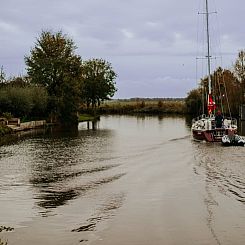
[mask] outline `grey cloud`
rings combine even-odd
[[[0,15],[0,67],[2,64],[9,75],[15,75],[25,72],[24,55],[27,55],[42,30],[61,30],[73,39],[78,47],[77,51],[83,59],[99,57],[106,59],[112,64],[118,74],[117,84],[119,89],[116,97],[144,96],[151,97],[163,97],[167,96],[180,97],[186,96],[188,91],[196,86],[195,59],[196,53],[197,29],[202,27],[197,25],[199,17],[197,13],[202,5],[203,0],[190,0],[186,1],[174,0],[82,0],[44,0],[40,1],[34,0],[10,0],[1,2]],[[224,56],[224,65],[229,67],[235,58],[239,49],[244,48],[244,42],[245,34],[242,28],[243,12],[245,3],[241,0],[237,0],[233,2],[220,0],[211,0],[210,8],[219,12],[217,17],[211,16],[213,21],[219,20],[219,28]],[[173,82],[167,83],[166,78]],[[166,82],[161,84],[160,80]]]

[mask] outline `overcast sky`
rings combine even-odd
[[[119,98],[144,97],[185,97],[188,91],[198,86],[196,80],[198,76],[196,70],[197,44],[202,38],[200,30],[203,30],[202,23],[203,15],[198,15],[198,11],[202,13],[203,0],[79,0],[1,0],[0,13],[0,64],[8,76],[24,75],[26,73],[24,61],[24,56],[29,54],[31,47],[34,47],[35,41],[42,30],[62,31],[74,40],[77,47],[77,53],[85,60],[91,58],[102,58],[110,62],[118,75],[116,82],[118,90],[114,97]],[[217,45],[222,55],[222,66],[229,69],[234,62],[239,50],[244,49],[245,39],[244,18],[245,0],[209,0],[211,12],[217,10],[218,14],[211,16],[211,23],[216,25],[215,34],[219,33]]]

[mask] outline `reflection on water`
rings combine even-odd
[[[197,166],[195,166],[195,171],[197,172],[205,169],[206,180],[208,184],[213,186],[217,188],[219,192],[225,195],[232,196],[238,201],[245,204],[245,176],[244,153],[244,147],[229,147],[231,148],[222,147],[218,144],[209,145],[203,144],[198,144],[198,154],[195,156],[198,160],[199,170],[197,170]]]
[[[109,183],[118,179],[122,177],[125,174],[120,174],[106,178],[102,178],[96,181],[90,182],[83,185],[68,187],[70,188],[66,189],[66,186],[59,186],[55,188],[53,186],[51,187],[40,188],[40,193],[39,195],[38,193],[35,199],[39,199],[41,200],[36,203],[40,206],[46,209],[55,208],[62,205],[66,204],[66,202],[79,196],[83,195],[88,191],[96,188],[101,186],[101,185]]]
[[[83,224],[78,228],[72,229],[72,232],[76,232],[93,231],[96,227],[97,224],[102,221],[108,219],[113,216],[114,216],[114,211],[122,206],[125,195],[124,193],[120,193],[109,197],[94,214],[90,218],[86,220],[85,224]]]
[[[194,166],[194,172],[199,175],[205,177],[205,189],[206,193],[204,200],[207,210],[207,224],[217,244],[223,244],[224,237],[220,234],[220,230],[219,226],[222,227],[229,220],[230,224],[229,227],[229,231],[232,235],[236,234],[236,244],[243,244],[239,242],[244,239],[242,230],[244,229],[244,221],[238,211],[239,203],[245,204],[245,168],[244,161],[245,147],[228,147],[230,148],[223,147],[219,144],[209,144],[195,143],[196,150],[195,153],[195,158],[196,162]],[[217,218],[222,207],[228,205],[228,210],[232,209],[237,210],[237,216],[233,214],[232,215],[228,212],[220,219]],[[224,204],[224,198],[228,202]],[[242,221],[242,226],[238,225]],[[233,220],[235,216],[237,220]]]
[[[73,241],[90,242],[89,234],[99,231],[103,225],[119,216],[126,224],[125,232],[133,234],[140,240],[142,235],[140,227],[152,231],[145,235],[154,237],[155,231],[157,235],[156,244],[181,244],[170,240],[163,240],[167,237],[178,238],[184,244],[229,244],[230,239],[236,236],[236,244],[240,244],[245,226],[245,218],[242,214],[244,210],[245,198],[245,182],[244,147],[233,147],[225,148],[218,144],[197,143],[190,140],[190,119],[181,117],[166,116],[162,117],[136,116],[105,116],[95,125],[84,123],[79,124],[78,130],[66,131],[51,129],[47,131],[35,131],[13,136],[13,138],[4,141],[0,148],[0,224],[16,228],[7,238],[13,239],[11,244],[29,244],[26,239],[37,242],[37,233],[43,238],[37,244],[41,244],[45,236],[45,244],[78,244],[69,240],[75,237]],[[212,240],[196,240],[192,243],[185,234],[189,227],[193,229],[204,220],[197,220],[191,209],[201,211],[203,204],[205,213],[202,217],[205,221],[205,225],[212,236]],[[195,188],[201,193],[200,207],[191,203],[199,203],[196,198]],[[118,215],[123,209],[131,223],[122,215]],[[189,212],[188,222],[182,221],[180,217],[186,217]],[[131,216],[137,217],[140,221],[135,221]],[[232,206],[234,213],[228,213]],[[197,186],[190,190],[194,182]],[[123,230],[119,230],[118,234],[123,234]],[[23,240],[18,241],[20,234]],[[133,227],[134,222],[139,225]],[[119,226],[123,223],[120,219]],[[144,245],[145,243],[134,243]]]
[[[52,128],[46,131],[42,130],[31,131],[5,137],[1,140],[0,157],[0,196],[3,201],[7,203],[11,200],[15,200],[11,204],[15,210],[20,210],[23,205],[33,206],[43,215],[48,215],[54,208],[62,206],[92,190],[121,178],[127,171],[118,170],[121,161],[149,150],[154,149],[154,145],[149,144],[150,140],[149,136],[158,140],[158,145],[162,144],[163,140],[159,134],[159,130],[162,132],[167,125],[183,123],[183,119],[166,117],[130,116],[128,117],[104,117],[102,121],[96,124],[82,123],[79,125],[78,130],[67,130],[63,131]],[[35,216],[35,209],[30,208],[28,212],[29,217]],[[172,138],[171,132],[165,132],[165,138]],[[185,131],[183,128],[179,128],[178,132]],[[20,217],[22,212],[15,211]],[[145,130],[150,127],[150,131]]]
[[[44,209],[38,211],[43,215],[48,215],[50,210],[65,204],[70,200],[74,199],[93,189],[116,180],[126,173],[109,173],[109,170],[115,168],[119,165],[110,162],[113,146],[113,131],[109,130],[95,130],[63,131],[51,129],[47,132],[41,131],[34,131],[13,136],[12,144],[3,145],[0,149],[0,195],[6,202],[20,191],[25,191],[32,195],[36,205]],[[104,175],[100,174],[105,171]]]
[[[110,176],[99,176],[99,179],[96,174],[103,172],[107,172],[111,169],[119,166],[115,164],[107,164],[107,159],[110,159],[107,149],[111,147],[110,137],[111,132],[108,130],[102,130],[100,131],[81,131],[77,134],[72,136],[66,132],[59,132],[45,138],[36,140],[33,146],[37,149],[32,152],[33,161],[31,165],[31,177],[29,181],[34,187],[35,192],[34,197],[38,206],[46,209],[40,211],[43,215],[47,215],[50,210],[63,205],[68,201],[76,198],[91,190],[95,189],[104,184],[109,183],[120,178],[125,173],[121,173]],[[92,181],[88,178],[93,176]],[[34,145],[37,144],[38,148]]]

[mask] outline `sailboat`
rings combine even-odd
[[[205,58],[207,58],[207,66],[208,75],[207,73],[208,83],[208,92],[206,104],[207,110],[207,114],[203,114],[196,118],[192,120],[192,125],[191,129],[192,133],[194,139],[199,141],[216,142],[224,142],[222,141],[229,142],[226,140],[237,134],[237,120],[230,117],[228,118],[223,118],[222,126],[217,124],[215,113],[216,105],[214,99],[212,95],[211,72],[211,62],[210,45],[209,22],[209,16],[210,14],[208,6],[208,0],[205,0],[205,12],[206,26],[207,50],[207,54]]]

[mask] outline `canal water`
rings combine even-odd
[[[167,117],[103,116],[95,126],[84,123],[79,124],[78,131],[34,131],[11,138],[7,137],[3,139],[4,143],[0,147],[0,243],[5,241],[9,245],[71,245],[75,244],[108,245],[174,245],[193,244],[198,245],[211,244],[240,245],[245,244],[245,147],[222,147],[218,142],[214,144],[195,142],[191,137],[189,121],[183,117]]]

